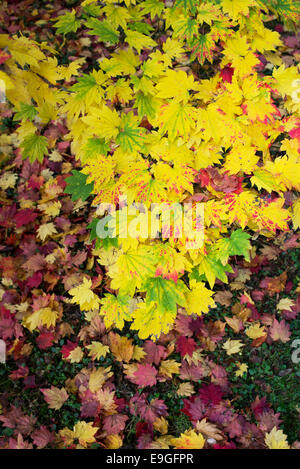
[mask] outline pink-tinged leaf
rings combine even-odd
[[[120,434],[120,432],[124,430],[127,419],[128,421],[128,416],[120,414],[112,414],[114,415],[109,415],[105,417],[104,416],[103,425],[103,430],[107,432],[107,434]]]
[[[149,386],[153,386],[156,384],[157,380],[156,378],[157,374],[157,369],[152,366],[148,364],[143,365],[139,364],[137,369],[135,373],[134,374],[134,380],[136,384],[142,387]]]
[[[157,399],[153,399],[149,402],[147,398],[147,394],[142,394],[140,395],[136,395],[131,399],[129,404],[130,408],[130,411],[132,415],[138,416],[147,423],[151,424],[159,417],[164,417],[168,415],[168,409],[163,400]]]
[[[277,319],[274,319],[273,323],[269,330],[270,336],[271,337],[273,341],[280,341],[284,343],[288,342],[290,338],[291,334],[289,325],[283,320],[279,322]]]
[[[39,448],[43,448],[54,441],[55,439],[55,434],[49,431],[45,426],[41,426],[32,433],[31,437],[33,441],[34,445],[35,445]]]
[[[32,444],[27,441],[23,439],[23,437],[21,433],[19,433],[16,439],[10,438],[9,441],[9,449],[29,449],[33,449],[33,448]]]
[[[144,350],[146,354],[146,355],[143,360],[143,363],[153,364],[159,365],[160,361],[165,358],[166,358],[167,354],[165,347],[164,346],[155,344],[152,340],[147,340],[144,345]]]
[[[12,406],[10,410],[3,415],[0,415],[0,420],[5,427],[13,429],[22,434],[26,436],[30,434],[33,430],[37,419],[30,415],[25,415],[22,410],[14,406]]]

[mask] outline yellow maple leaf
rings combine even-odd
[[[188,397],[195,393],[195,391],[193,386],[191,383],[187,382],[188,383],[181,383],[176,393],[177,393],[178,396],[187,397]]]
[[[100,303],[100,299],[94,293],[91,289],[92,281],[89,279],[84,278],[82,283],[78,286],[69,290],[69,294],[73,297],[71,301],[72,303],[79,304],[82,311],[87,310],[97,309]]]
[[[292,311],[292,309],[291,309],[295,304],[295,303],[292,299],[286,298],[282,298],[277,305],[277,309],[280,311],[286,310],[288,311]]]
[[[202,449],[205,443],[205,439],[201,433],[196,433],[195,430],[186,430],[185,432],[180,435],[180,437],[171,439],[171,444],[177,448],[175,449]]]
[[[98,360],[102,357],[105,357],[109,351],[109,347],[105,345],[104,345],[100,342],[92,341],[92,343],[86,347],[89,351],[89,355],[92,359],[93,360]]]
[[[240,352],[242,347],[244,347],[244,343],[243,345],[240,340],[238,340],[228,339],[223,345],[222,349],[226,350],[227,355],[231,355]]]
[[[30,331],[32,331],[38,327],[43,325],[48,327],[55,326],[59,313],[57,311],[53,310],[49,307],[44,307],[46,308],[41,308],[41,309],[24,318],[23,323]]]
[[[110,349],[112,353],[115,357],[117,361],[125,362],[129,362],[132,358],[134,350],[134,347],[132,343],[132,340],[127,338],[128,337],[122,337],[118,334],[111,332],[109,333],[110,345]]]
[[[38,237],[41,241],[45,241],[46,238],[53,235],[53,234],[57,233],[54,223],[50,222],[50,223],[41,224],[38,229],[37,231],[37,235]]]
[[[274,426],[271,432],[265,434],[265,442],[266,446],[270,449],[289,449],[289,446],[287,441],[287,437],[283,432],[282,430],[279,430]]]
[[[173,374],[178,374],[180,369],[181,364],[177,362],[174,360],[164,360],[160,363],[159,372],[159,373],[163,375],[171,378]]]
[[[215,306],[214,300],[212,299],[213,291],[206,288],[204,282],[197,282],[193,279],[190,284],[191,290],[187,294],[187,305],[186,309],[189,315],[194,313],[200,315],[203,313],[208,313],[209,309]]]
[[[164,435],[168,433],[168,424],[167,420],[163,417],[160,417],[155,420],[153,424],[154,429],[163,435]]]
[[[116,434],[111,434],[106,437],[104,441],[105,447],[107,449],[120,449],[123,443],[121,436]]]
[[[255,323],[253,324],[247,328],[246,333],[247,336],[252,339],[256,339],[265,335],[266,333],[263,325],[262,327],[259,323]]]
[[[72,363],[80,363],[84,355],[83,350],[78,346],[69,353],[68,357],[68,361],[69,361]]]
[[[98,430],[98,428],[94,427],[92,422],[78,421],[75,425],[73,429],[73,437],[76,438],[83,447],[89,446],[87,445],[96,441],[95,436],[94,436]]]
[[[292,213],[292,218],[294,229],[300,228],[300,198],[293,204]]]
[[[244,373],[246,373],[248,369],[248,365],[244,363],[237,363],[238,370],[236,370],[235,375],[238,377],[242,377]]]

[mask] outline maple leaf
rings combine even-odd
[[[287,441],[287,437],[283,432],[282,430],[279,430],[275,427],[271,430],[271,432],[265,434],[265,442],[266,446],[270,449],[289,449],[289,445]]]
[[[73,438],[78,440],[81,445],[86,448],[88,445],[96,441],[95,436],[95,435],[98,430],[98,428],[94,427],[92,422],[78,421],[73,428]]]
[[[92,283],[90,279],[84,278],[82,283],[80,285],[69,290],[69,294],[73,297],[71,301],[72,302],[80,305],[81,310],[85,310],[98,309],[100,301],[98,297],[91,289]]]
[[[115,414],[113,415],[109,415],[104,417],[103,424],[103,430],[107,432],[109,435],[112,434],[119,434],[124,430],[127,419],[128,421],[128,417],[127,415],[119,414]]]
[[[106,357],[107,353],[109,353],[109,347],[105,345],[104,345],[100,342],[92,341],[92,343],[86,347],[89,351],[89,355],[92,359],[93,360],[98,360],[102,357]]]
[[[45,307],[38,310],[33,313],[25,318],[24,317],[23,324],[31,331],[32,331],[40,326],[44,325],[50,328],[51,326],[55,326],[59,314],[57,311],[53,310],[49,307]]]
[[[235,374],[237,377],[241,377],[246,373],[248,369],[248,365],[244,363],[238,363],[237,366],[238,366],[238,370],[236,370]]]
[[[37,344],[38,346],[41,350],[45,350],[50,347],[51,347],[55,338],[54,334],[51,332],[44,332],[40,334],[39,335],[36,339]]]
[[[57,29],[57,33],[61,35],[61,33],[65,35],[71,32],[76,32],[77,30],[80,26],[80,21],[76,19],[75,15],[76,13],[74,9],[70,12],[67,12],[66,14],[59,16],[54,25]]]
[[[29,158],[29,161],[33,163],[36,159],[37,160],[42,163],[45,155],[48,155],[48,150],[47,148],[48,144],[47,137],[35,134],[30,134],[25,137],[20,146],[23,150],[22,157],[25,158]]]
[[[101,305],[100,314],[104,316],[104,321],[107,328],[114,325],[121,330],[124,326],[124,322],[125,320],[129,321],[131,319],[131,315],[129,309],[130,295],[119,295],[115,296],[110,294],[105,294],[104,297],[100,301]]]
[[[195,392],[194,388],[192,384],[187,382],[188,383],[181,383],[177,391],[176,392],[178,396],[182,397],[186,397],[190,396],[195,393]]]
[[[157,378],[156,380],[157,372],[156,368],[155,368],[149,364],[137,364],[137,369],[134,374],[134,380],[136,384],[142,387],[149,386],[153,386],[156,384]]]
[[[55,438],[55,434],[51,432],[43,425],[42,425],[31,434],[31,439],[32,437],[33,442],[37,447],[42,449],[43,448],[49,444],[54,442]]]
[[[181,364],[177,362],[174,360],[163,360],[160,365],[159,370],[159,374],[171,378],[173,374],[179,374],[179,369],[180,371]]]
[[[195,428],[198,432],[202,434],[207,438],[212,438],[218,441],[222,440],[224,437],[222,434],[221,430],[214,424],[210,422],[208,422],[206,418],[196,422]]]
[[[171,443],[173,447],[174,445],[176,449],[202,449],[205,443],[205,439],[201,433],[198,433],[194,430],[187,430],[183,433],[181,433],[180,437],[176,438],[172,438]]]
[[[132,340],[127,338],[128,337],[122,337],[118,334],[111,332],[109,334],[110,345],[110,349],[112,353],[115,357],[117,361],[124,362],[129,362],[132,358],[134,350],[134,347],[132,343]]]
[[[181,357],[185,357],[187,355],[192,356],[193,352],[197,349],[197,345],[193,338],[187,338],[183,336],[181,336],[177,338],[176,343],[176,347],[177,349],[180,353]]]
[[[41,224],[38,229],[37,231],[38,237],[42,240],[40,241],[45,241],[47,237],[51,237],[53,234],[57,233],[56,227],[55,227],[54,223],[50,222],[50,223]]]
[[[72,350],[71,351],[69,354],[67,359],[72,363],[79,363],[81,362],[84,355],[83,350],[81,349],[82,348],[78,346]]]
[[[193,119],[196,116],[194,108],[188,104],[177,103],[176,101],[170,103],[162,105],[160,109],[157,116],[157,124],[160,128],[160,132],[163,134],[168,132],[168,137],[170,141],[174,141],[176,137],[180,136],[186,138],[187,138],[191,130],[195,127],[195,123]]]
[[[130,46],[135,48],[138,52],[140,54],[142,49],[149,49],[155,46],[156,46],[156,42],[150,37],[137,31],[132,31],[128,29],[127,30],[125,34],[126,34],[126,41]]]
[[[208,313],[209,309],[215,306],[214,300],[212,299],[213,291],[206,288],[203,282],[196,282],[195,280],[191,280],[190,285],[191,290],[187,294],[187,304],[186,309],[189,315],[194,313],[200,315],[203,313]]]
[[[275,317],[269,330],[270,336],[274,342],[279,340],[284,343],[288,342],[290,339],[291,334],[289,325],[284,320],[278,321]]]
[[[292,311],[291,307],[295,306],[295,302],[292,300],[288,298],[282,298],[277,305],[277,309],[280,311]]]
[[[89,18],[85,24],[86,27],[91,28],[88,32],[88,34],[98,36],[102,42],[106,42],[111,44],[115,44],[118,42],[119,38],[118,32],[112,25],[109,21],[103,20],[101,21],[96,18]]]
[[[66,178],[67,186],[63,192],[72,195],[71,199],[74,201],[80,199],[84,201],[89,197],[93,190],[94,185],[93,182],[87,184],[87,180],[88,176],[79,171],[72,170],[72,176]]]
[[[226,350],[227,355],[231,355],[240,352],[242,347],[244,347],[244,343],[243,345],[240,340],[238,340],[228,339],[223,345],[223,349]]]
[[[52,385],[50,389],[40,389],[40,390],[43,394],[45,398],[45,400],[51,409],[59,410],[67,400],[69,397],[68,393],[67,393],[65,388],[60,389]]]
[[[252,339],[256,339],[266,335],[265,328],[258,323],[254,323],[246,329],[246,335]]]

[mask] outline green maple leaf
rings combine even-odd
[[[102,42],[107,42],[112,44],[116,44],[119,40],[119,36],[118,32],[109,22],[105,20],[101,21],[95,18],[89,18],[87,22],[86,23],[86,27],[91,28],[88,32],[88,34],[98,36]]]
[[[57,33],[61,33],[65,35],[68,33],[72,32],[76,32],[77,30],[80,26],[80,21],[76,19],[75,14],[75,10],[72,10],[72,12],[69,12],[64,15],[60,16],[57,20],[55,25],[54,25],[57,29]]]
[[[196,15],[195,14],[197,10],[196,6],[197,4],[196,0],[176,0],[176,1],[173,8],[180,8],[182,7],[185,11],[186,13],[191,12],[192,15]]]
[[[87,94],[93,87],[97,86],[97,84],[96,80],[94,76],[90,74],[83,74],[82,76],[78,78],[77,83],[73,85],[70,89],[72,91],[77,93],[78,98],[83,99]]]
[[[177,308],[177,304],[181,306],[185,306],[186,302],[185,296],[186,288],[183,282],[179,280],[175,283],[173,280],[165,279],[161,277],[155,277],[153,278],[149,278],[144,284],[142,290],[147,292],[146,297],[146,303],[149,304],[152,302],[155,302],[158,310],[163,314],[168,313],[176,314]]]
[[[46,137],[38,135],[34,133],[35,134],[30,134],[26,136],[20,146],[23,148],[23,152],[22,157],[24,159],[28,157],[30,162],[32,163],[37,160],[42,163],[44,156],[48,155],[48,151],[47,147],[48,145],[48,141]]]
[[[143,14],[148,14],[150,13],[151,20],[153,20],[154,19],[156,15],[160,16],[164,8],[164,3],[158,0],[146,0],[140,4],[143,12]]]
[[[242,230],[243,229],[239,229],[232,232],[230,238],[224,238],[218,241],[216,245],[217,253],[218,251],[218,256],[223,265],[226,264],[229,256],[240,255],[245,257],[246,261],[250,261],[249,253],[251,246],[249,239],[250,235]]]
[[[141,118],[145,115],[151,119],[155,118],[158,107],[158,104],[154,97],[149,94],[146,94],[139,92],[136,97],[136,105],[138,110],[138,114],[139,118]]]
[[[97,157],[98,155],[102,155],[107,156],[107,154],[109,150],[109,146],[105,141],[104,139],[96,138],[89,138],[86,144],[83,149],[84,154],[81,162],[85,162],[89,159]]]
[[[18,121],[20,120],[24,121],[27,120],[32,121],[35,117],[37,115],[37,111],[35,107],[32,105],[24,103],[21,103],[20,106],[19,110],[15,113],[14,117],[14,121]]]
[[[93,183],[87,184],[86,181],[88,176],[80,172],[81,171],[72,170],[73,176],[66,178],[67,186],[65,189],[64,193],[72,194],[72,201],[77,201],[80,197],[82,201],[86,200],[92,192],[93,188]]]
[[[226,273],[227,272],[234,272],[229,264],[223,265],[221,261],[217,259],[215,255],[210,253],[209,255],[203,256],[203,258],[199,265],[194,268],[189,278],[199,281],[203,281],[203,275],[208,282],[211,289],[214,286],[216,278],[220,280],[225,283],[228,283],[228,279]]]
[[[143,134],[145,133],[145,129],[138,126],[137,121],[132,112],[122,116],[121,129],[116,138],[116,143],[120,145],[123,151],[128,152],[132,152],[135,150],[144,150],[144,141]]]

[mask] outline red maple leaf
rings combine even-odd
[[[193,338],[188,338],[181,336],[176,340],[177,349],[182,357],[184,357],[186,355],[192,356],[193,352],[197,347],[197,345]]]
[[[53,342],[55,338],[53,333],[51,332],[44,332],[40,334],[39,335],[36,339],[37,344],[40,349],[43,350],[44,350],[52,346]]]
[[[199,391],[199,395],[202,401],[206,404],[210,404],[217,405],[222,399],[223,393],[220,387],[213,384],[208,384],[210,385],[203,385]]]
[[[134,382],[138,385],[143,387],[148,386],[153,386],[156,384],[157,380],[156,378],[157,374],[157,369],[152,366],[149,364],[139,364],[137,369],[134,374]]]
[[[62,347],[61,351],[63,358],[67,359],[72,351],[73,350],[77,347],[77,343],[74,343],[69,340],[67,340],[67,344],[66,344]]]
[[[15,216],[16,228],[18,228],[24,225],[28,224],[36,219],[38,215],[37,213],[29,209],[24,209],[19,211],[18,211]]]

